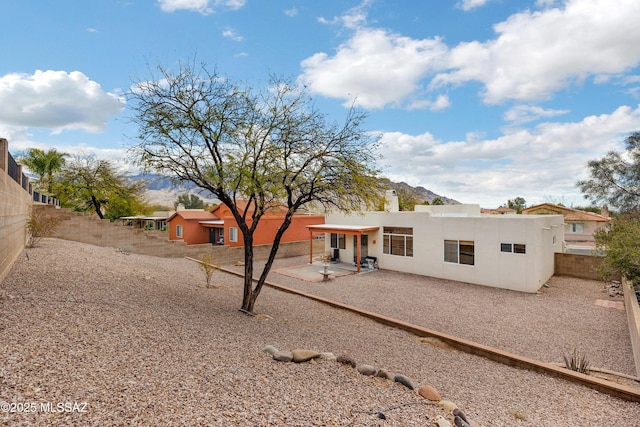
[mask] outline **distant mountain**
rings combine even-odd
[[[190,182],[185,182],[181,184],[176,184],[169,178],[158,175],[148,174],[142,174],[129,177],[135,180],[143,180],[146,184],[145,198],[149,203],[167,206],[173,206],[179,194],[198,194],[207,204],[220,203],[216,196],[208,192],[203,191]],[[439,198],[446,204],[460,204],[460,202],[445,196],[439,195],[421,186],[413,187],[404,182],[396,183],[384,178],[381,183],[383,187],[396,190],[399,195],[408,194],[412,196],[421,203],[427,202],[432,203],[435,198]]]
[[[140,174],[129,176],[132,180],[145,181],[146,189],[143,195],[145,200],[150,204],[155,205],[160,205],[173,208],[174,203],[177,199],[179,195],[186,194],[195,194],[201,197],[205,203],[211,205],[220,203],[216,196],[209,192],[201,189],[190,182],[186,182],[177,184],[170,178],[152,174]]]
[[[437,194],[421,186],[413,187],[404,182],[398,182],[400,183],[393,182],[387,179],[382,179],[382,185],[395,190],[400,196],[404,193],[415,197],[420,203],[427,202],[431,204],[435,198],[439,198],[446,204],[460,204],[459,201]]]

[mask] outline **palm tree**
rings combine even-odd
[[[25,156],[20,157],[20,163],[27,167],[30,171],[38,176],[38,188],[43,189],[46,181],[46,190],[48,194],[52,194],[53,180],[55,173],[61,170],[65,162],[66,153],[59,152],[55,149],[51,149],[46,152],[37,148],[30,148]]]

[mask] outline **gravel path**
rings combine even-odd
[[[479,426],[640,426],[640,404],[627,402],[569,382],[533,372],[515,369],[455,350],[423,342],[410,335],[342,311],[265,287],[255,309],[269,316],[249,317],[239,312],[242,279],[218,272],[214,276],[218,289],[205,289],[203,273],[193,261],[124,254],[113,249],[48,238],[36,248],[26,250],[0,287],[0,401],[38,405],[37,413],[0,413],[0,425],[103,425],[322,426],[433,426],[437,415],[452,416],[396,382],[359,375],[354,369],[328,360],[300,364],[277,362],[261,350],[269,343],[282,350],[301,348],[351,355],[355,360],[409,376],[416,385],[432,384],[445,399],[455,402]],[[512,302],[486,288],[446,282],[434,287],[423,278],[380,271],[323,283],[300,282],[274,272],[269,280],[313,290],[332,289],[341,298],[348,298],[350,286],[363,304],[376,302],[380,312],[402,318],[417,309],[428,327],[512,350],[532,351],[531,346],[547,347],[543,333],[528,338],[531,329],[517,329],[531,313],[506,308]],[[589,328],[598,322],[569,316],[554,318],[555,313],[537,327],[565,340],[560,350],[590,341],[582,336],[584,320]],[[615,309],[597,308],[606,312],[608,342],[617,347],[628,345],[619,330],[626,325]],[[551,307],[567,296],[561,279],[539,296],[530,296],[528,306]],[[597,359],[589,352],[595,366],[606,367],[605,359],[616,358],[608,367],[619,371],[630,363],[623,347]],[[40,405],[56,404],[69,402],[68,411],[42,411]],[[558,360],[558,351],[537,350],[544,360]],[[513,345],[514,329],[520,330],[519,343]],[[423,291],[430,305],[414,296]],[[453,296],[458,302],[453,306],[443,304]],[[386,421],[375,415],[383,409]],[[277,261],[286,265],[300,259]]]

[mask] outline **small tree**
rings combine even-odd
[[[435,197],[432,201],[431,204],[434,205],[443,205],[445,204],[443,200],[439,197]]]
[[[200,262],[199,267],[204,272],[206,280],[206,287],[208,288],[212,287],[211,285],[211,281],[214,271],[220,268],[220,266],[213,263],[212,257],[210,253],[205,253],[207,254],[202,254],[199,258]]]
[[[190,182],[213,194],[230,209],[241,233],[244,247],[244,289],[241,310],[253,314],[255,303],[274,261],[283,235],[290,225],[294,214],[314,203],[327,209],[349,211],[373,208],[383,195],[378,186],[378,171],[374,168],[378,138],[361,129],[365,115],[351,108],[342,124],[330,123],[325,116],[314,108],[305,90],[281,79],[271,78],[268,90],[259,92],[233,83],[228,79],[202,66],[181,63],[178,72],[174,73],[162,67],[158,67],[160,75],[139,83],[129,95],[131,107],[135,114],[133,121],[139,125],[138,144],[131,149],[145,169]],[[285,211],[263,269],[254,286],[253,281],[253,235],[266,211],[277,208]]]
[[[506,207],[515,210],[517,214],[521,214],[523,209],[526,207],[526,200],[522,197],[516,197],[516,198],[508,200]]]
[[[205,205],[204,201],[196,194],[182,194],[177,197],[177,199],[174,203],[174,208],[177,208],[178,205],[181,204],[187,209],[204,209]]]
[[[597,250],[605,254],[603,261],[600,265],[599,270],[600,275],[605,279],[609,278],[615,273],[620,273],[636,284],[640,284],[640,215],[636,214],[627,214],[614,219],[609,222],[606,228],[598,229],[594,234]]]
[[[133,181],[117,171],[115,167],[107,160],[101,160],[91,155],[78,155],[65,165],[57,184],[57,195],[63,206],[70,207],[83,212],[93,210],[101,219],[106,218],[113,220],[122,216],[133,215],[144,206],[140,195],[145,184],[140,181]]]
[[[49,207],[32,207],[26,223],[27,233],[27,247],[34,247],[39,243],[42,238],[52,236],[60,225],[60,219],[57,215],[52,214]]]

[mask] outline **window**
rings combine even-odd
[[[584,233],[584,225],[581,223],[569,223],[567,224],[568,228],[568,232],[571,233]]]
[[[463,264],[468,265],[474,265],[475,261],[475,257],[474,242],[472,241],[444,240],[444,261],[446,262]]]
[[[182,238],[183,236],[183,226],[181,225],[176,225],[176,237],[178,238]]]
[[[520,254],[525,254],[526,252],[526,246],[527,245],[523,244],[501,243],[500,248],[501,252],[513,253]]]
[[[413,229],[409,227],[383,227],[383,253],[393,255],[409,257],[413,257]]]
[[[230,227],[229,230],[229,238],[230,242],[237,242],[238,240],[238,232],[237,228],[233,227]]]
[[[341,234],[331,233],[331,248],[346,249],[346,236],[345,234]]]

